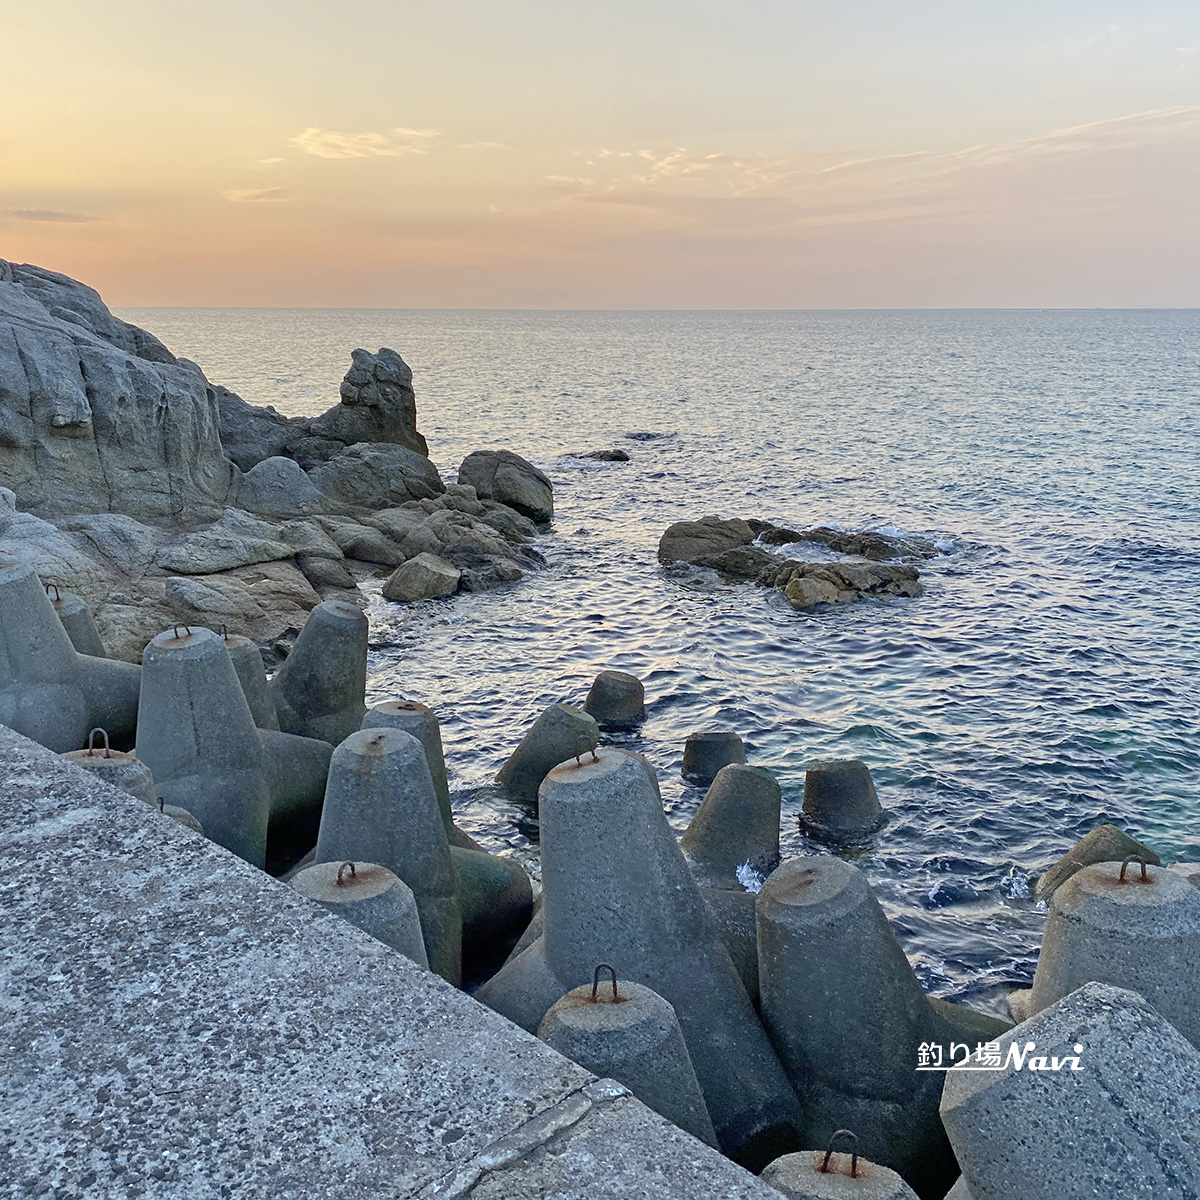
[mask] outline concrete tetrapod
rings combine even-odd
[[[428,963],[416,901],[412,890],[390,870],[377,864],[323,862],[304,868],[290,879],[291,886],[298,892],[352,923],[373,937],[426,968]]]
[[[225,634],[224,641],[257,727],[261,729],[276,731],[280,728],[274,700],[271,694],[261,652],[251,639],[239,635]]]
[[[647,987],[626,981],[602,979],[599,967],[593,984],[572,990],[549,1009],[538,1030],[538,1037],[566,1057],[601,1078],[612,1078],[627,1086],[640,1101],[697,1138],[716,1148],[716,1137],[674,1009],[666,1000]]]
[[[877,829],[884,822],[884,816],[869,769],[860,759],[815,761],[807,770],[802,811],[805,825],[817,833],[835,839],[856,837]]]
[[[595,746],[599,738],[599,729],[595,719],[581,708],[560,701],[547,707],[534,723],[497,775],[497,783],[505,787],[521,802],[535,804],[542,781],[553,767],[575,757],[585,745]]]
[[[62,756],[112,786],[124,791],[148,804],[157,805],[158,794],[152,772],[134,754],[110,750],[107,733],[101,729],[92,729],[88,739],[88,749],[70,752]]]
[[[756,1169],[796,1145],[797,1100],[713,924],[664,814],[653,770],[640,756],[607,748],[555,768],[547,777],[540,792],[544,933],[479,990],[475,997],[533,1033],[549,1009],[564,993],[591,981],[596,963],[611,963],[624,978],[652,989],[674,1006],[722,1151]]]
[[[490,974],[529,920],[533,901],[531,881],[522,866],[512,859],[491,855],[454,824],[439,722],[432,709],[415,701],[397,700],[380,703],[367,711],[362,729],[395,728],[411,734],[422,744],[457,872],[463,928],[464,971],[474,978],[484,971]]]
[[[916,1194],[894,1171],[851,1153],[835,1153],[813,1150],[786,1155],[769,1164],[760,1174],[761,1179],[790,1200],[918,1200]]]
[[[1194,1045],[1200,1045],[1200,892],[1178,873],[1161,868],[1105,863],[1082,868],[1056,889],[1051,899],[1028,1012],[1037,1013],[1091,980],[1121,987],[1135,988]]]
[[[364,612],[346,601],[324,601],[312,610],[290,654],[271,680],[270,687],[281,731],[331,742],[334,746],[359,729],[366,711],[365,701],[368,622]]]
[[[457,987],[461,981],[462,916],[458,897],[458,879],[423,748],[416,738],[400,730],[385,728],[355,731],[336,748],[331,761],[316,850],[316,862],[364,861],[377,863],[396,873],[413,891],[418,907],[430,968]]]
[[[703,886],[725,888],[739,885],[738,868],[745,866],[765,879],[779,862],[781,787],[768,770],[742,764],[729,764],[720,769],[679,842],[696,878]]]
[[[686,781],[703,786],[711,785],[722,768],[731,764],[744,764],[746,760],[745,746],[740,736],[731,731],[701,731],[690,734],[686,740],[683,754],[682,775]]]
[[[267,869],[274,874],[282,873],[314,845],[317,837],[330,764],[334,747],[328,742],[259,727],[258,732],[271,799],[268,839]]]
[[[632,726],[643,720],[645,713],[644,686],[636,676],[615,670],[603,670],[595,677],[583,706],[584,710],[600,724],[620,728]]]
[[[136,754],[152,771],[159,794],[169,803],[196,815],[209,838],[260,868],[265,862],[271,798],[259,735],[222,638],[208,629],[176,627],[155,637],[144,650]]]
[[[428,706],[409,700],[393,700],[378,704],[367,710],[361,725],[363,729],[386,728],[399,729],[416,737],[423,747],[443,822],[451,844],[475,849],[479,848],[474,841],[457,829],[454,824],[440,726],[435,713]]]
[[[1106,862],[1120,862],[1128,856],[1135,855],[1142,857],[1148,864],[1159,865],[1159,855],[1112,824],[1102,824],[1091,830],[1069,850],[1036,881],[1034,895],[1037,900],[1048,901],[1058,887],[1085,866]]]
[[[1064,1200],[1128,1197],[1161,1200],[1189,1200],[1200,1193],[1200,1141],[1196,1136],[1200,1091],[1200,1054],[1159,1012],[1135,992],[1090,982],[998,1039],[1000,1066],[992,1070],[954,1068],[946,1073],[940,1112],[962,1170],[965,1193],[977,1200],[1010,1200],[1014,1197],[1043,1197]]]
[[[99,658],[107,658],[107,652],[100,637],[92,612],[86,602],[78,595],[53,587],[51,591],[51,602],[73,645],[79,653]]]
[[[781,786],[766,769],[732,763],[720,769],[679,843],[706,900],[716,926],[753,1001],[757,1004],[759,986],[754,893],[779,861]]]
[[[795,859],[776,869],[763,888],[757,902],[761,1014],[806,1113],[804,1139],[811,1146],[827,1145],[837,1129],[853,1129],[867,1158],[899,1172],[921,1195],[947,1189],[958,1173],[938,1117],[941,1074],[917,1071],[919,1045],[937,1038],[943,1030],[864,875],[833,855]]]
[[[114,746],[130,745],[136,728],[140,668],[132,664],[78,654],[31,565],[21,560],[0,559],[0,722],[53,751],[63,753],[83,748],[90,728],[101,726],[107,730]]]

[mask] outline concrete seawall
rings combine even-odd
[[[601,1082],[464,994],[225,851],[0,725],[0,1163],[0,1196],[66,1197],[488,1198],[777,1198],[779,1194],[647,1109],[613,1081]]]

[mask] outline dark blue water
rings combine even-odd
[[[1043,917],[1028,897],[1028,881],[1098,821],[1113,821],[1153,844],[1166,861],[1200,856],[1200,313],[1194,311],[595,313],[290,310],[140,310],[123,312],[246,398],[291,413],[316,413],[334,402],[352,347],[395,347],[414,368],[421,429],[448,477],[469,449],[508,446],[539,463],[555,481],[557,520],[543,547],[551,569],[499,592],[408,608],[372,603],[374,699],[402,693],[440,712],[460,821],[483,841],[530,859],[537,828],[486,784],[541,707],[558,698],[581,700],[598,668],[631,670],[646,682],[650,717],[632,744],[657,764],[670,819],[682,829],[701,796],[678,779],[683,740],[695,728],[733,727],[784,786],[784,841],[788,854],[827,852],[798,831],[805,768],[816,757],[861,757],[871,766],[890,822],[852,857],[867,870],[926,986],[939,995],[992,1003],[1002,986],[1031,978]],[[709,514],[906,531],[937,538],[948,552],[925,566],[926,596],[798,615],[776,593],[661,570],[654,549],[668,523]],[[619,444],[632,454],[629,464],[596,464],[571,454]],[[632,430],[668,435],[650,442],[625,439]]]

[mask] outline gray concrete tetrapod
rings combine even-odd
[[[271,798],[271,809],[268,836],[268,868],[274,873],[293,862],[316,842],[330,764],[334,748],[331,743],[259,727],[258,732]]]
[[[53,607],[76,650],[80,653],[100,658],[106,658],[107,654],[90,608],[81,596],[53,587],[49,590]]]
[[[264,865],[271,798],[259,735],[222,638],[208,629],[175,627],[153,638],[144,651],[137,735],[137,755],[154,774],[159,796],[197,816],[209,838],[257,866]]]
[[[0,559],[0,722],[59,754],[83,748],[90,727],[105,727],[116,747],[129,744],[136,724],[140,670],[136,665],[78,654],[32,567],[25,560]]]
[[[781,789],[774,777],[764,769],[736,763],[721,767],[679,843],[707,902],[716,927],[754,1003],[758,1002],[758,975],[755,897],[746,887],[759,887],[779,860]]]
[[[798,1104],[728,954],[713,928],[708,911],[666,819],[652,768],[640,756],[607,748],[555,768],[545,779],[540,793],[544,934],[482,987],[476,997],[532,1032],[561,995],[591,980],[597,962],[611,963],[624,978],[654,989],[675,1008],[722,1151],[741,1162],[758,1167],[795,1146]]]
[[[1200,892],[1176,872],[1161,868],[1128,864],[1106,863],[1084,867],[1057,888],[1051,899],[1028,1011],[1035,1014],[1091,980],[1136,990],[1199,1049],[1200,1040]]]
[[[703,786],[711,785],[722,768],[732,764],[744,764],[746,760],[744,743],[737,733],[730,731],[701,731],[690,734],[686,740],[683,754],[682,775],[687,782]]]
[[[942,1028],[863,873],[833,855],[795,859],[779,867],[764,885],[757,902],[761,1015],[805,1109],[805,1140],[809,1146],[827,1145],[835,1130],[849,1129],[859,1136],[863,1155],[898,1172],[919,1192],[951,1186],[956,1170],[937,1115],[941,1075],[917,1072],[919,1046],[935,1037]]]
[[[323,862],[304,868],[290,879],[291,886],[298,892],[355,925],[370,935],[427,969],[428,963],[416,900],[410,888],[390,870],[378,864],[348,862]]]
[[[883,823],[884,816],[869,769],[861,760],[826,760],[813,762],[806,773],[802,813],[805,824],[815,832],[834,838],[852,838],[875,830]]]
[[[1101,824],[1091,830],[1038,878],[1034,890],[1035,900],[1048,901],[1056,889],[1084,866],[1107,862],[1120,862],[1130,855],[1140,856],[1150,865],[1159,865],[1160,859],[1155,852],[1112,824]]]
[[[645,703],[644,686],[636,676],[615,670],[602,670],[595,678],[582,707],[601,725],[624,727],[635,725],[645,717]]]
[[[257,727],[278,732],[280,728],[274,700],[268,682],[261,652],[256,644],[250,639],[241,635],[225,634],[224,641]]]
[[[613,1078],[624,1084],[644,1104],[702,1141],[716,1148],[716,1137],[674,1009],[666,1000],[647,987],[611,977],[598,968],[595,983],[572,990],[549,1009],[538,1030],[538,1037],[560,1053],[600,1078]]]
[[[365,701],[368,622],[364,613],[352,603],[334,600],[321,603],[312,610],[290,654],[270,682],[281,731],[331,742],[334,746],[359,729],[366,711]]]
[[[69,752],[62,757],[112,786],[126,792],[148,804],[157,805],[158,794],[152,772],[136,755],[110,749],[106,731],[94,728],[89,735],[88,749]]]
[[[560,701],[547,707],[537,719],[497,775],[497,783],[507,788],[516,799],[528,804],[536,803],[540,784],[552,768],[574,758],[584,746],[596,745],[599,738],[599,729],[595,719],[580,707]]]
[[[765,879],[779,862],[781,788],[774,776],[763,768],[731,763],[719,771],[680,841],[680,845],[698,881],[705,887],[730,888],[741,886],[737,871],[743,865]]]
[[[454,825],[446,766],[438,719],[428,706],[409,700],[393,700],[377,704],[366,711],[361,728],[397,728],[416,737],[423,747],[446,832],[452,844],[467,844],[459,840],[459,832]]]
[[[790,1200],[918,1200],[916,1193],[894,1171],[856,1155],[853,1151],[843,1153],[818,1150],[809,1150],[783,1156],[770,1164],[759,1174],[762,1180]],[[851,1138],[838,1138],[837,1143],[843,1145],[851,1142]]]
[[[490,854],[481,850],[452,845],[451,850],[458,881],[458,894],[463,923],[464,955],[469,951],[474,960],[489,959],[494,963],[497,952],[501,955],[529,924],[533,908],[532,884],[526,870],[515,859]]]
[[[946,1073],[940,1112],[961,1167],[968,1195],[978,1200],[1044,1197],[1048,1200],[1190,1197],[1200,1195],[1200,1142],[1196,1109],[1200,1100],[1200,1053],[1139,993],[1091,982],[997,1039],[1000,1069],[952,1069]]]
[[[336,749],[331,761],[316,850],[316,862],[362,861],[379,863],[394,872],[412,889],[418,905],[430,968],[457,986],[461,981],[462,914],[458,898],[458,880],[422,745],[415,737],[400,730],[384,728],[352,732]]]

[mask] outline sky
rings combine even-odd
[[[560,0],[323,0],[0,0],[0,258],[41,264],[93,284],[111,305],[520,308],[1200,307],[1200,5],[1193,0],[999,0],[609,0],[599,5]]]

